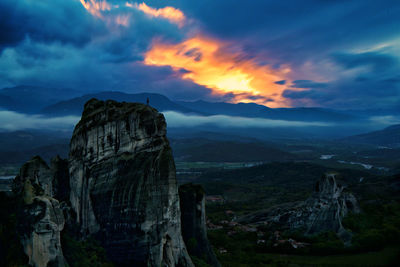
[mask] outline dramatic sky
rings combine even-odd
[[[80,90],[84,93],[103,90],[117,90],[131,93],[142,92],[157,92],[176,100],[199,100],[237,102],[254,102],[272,107],[315,106],[351,109],[374,108],[400,107],[400,0],[378,0],[317,0],[278,1],[266,0],[196,0],[148,0],[143,2],[108,0],[0,0],[0,88],[21,85],[30,85]]]

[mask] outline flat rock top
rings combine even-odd
[[[156,109],[144,104],[138,103],[119,102],[112,100],[102,101],[95,98],[91,98],[84,106],[84,110],[82,116],[82,120],[86,120],[100,113],[104,112],[108,112],[109,118],[110,120],[115,119],[119,119],[131,113],[139,113],[148,112],[158,114],[158,112]]]
[[[112,100],[103,101],[93,98],[85,104],[81,119],[75,128],[75,132],[82,128],[89,128],[94,126],[103,124],[108,122],[117,121],[128,119],[130,115],[132,115],[137,118],[140,118],[141,121],[155,121],[156,124],[159,125],[158,129],[166,128],[165,120],[163,115],[156,110],[156,109],[144,104],[138,103],[119,102]]]

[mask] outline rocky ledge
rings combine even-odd
[[[273,207],[267,210],[256,212],[238,219],[238,222],[245,223],[261,223],[270,225],[282,229],[304,229],[306,235],[310,235],[326,231],[332,231],[338,234],[346,244],[350,241],[351,235],[342,227],[342,218],[349,212],[359,213],[360,211],[356,198],[350,192],[346,192],[345,186],[337,183],[336,174],[332,173],[328,173],[321,178],[316,184],[313,194],[306,200],[301,202],[284,204]]]

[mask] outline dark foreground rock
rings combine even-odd
[[[83,256],[75,247],[79,247],[79,243],[91,240],[100,241],[109,259],[118,266],[194,266],[186,248],[182,235],[181,212],[174,162],[171,149],[166,136],[166,123],[164,117],[153,108],[144,104],[122,103],[92,99],[86,103],[80,122],[76,125],[70,144],[70,154],[67,160],[56,157],[51,161],[50,167],[39,157],[35,157],[22,166],[12,185],[14,197],[18,203],[16,226],[23,249],[29,260],[29,264],[36,267],[68,266],[61,247],[60,232],[65,228],[63,235],[66,255],[74,259],[69,265],[75,266],[77,260],[73,251]],[[187,205],[182,206],[185,210],[185,225],[184,232],[194,236],[199,242],[193,253],[197,255],[206,253],[208,262],[214,266],[219,266],[207,239],[205,225],[204,202],[204,192],[185,191],[182,197]]]
[[[270,225],[274,225],[282,229],[297,229],[301,228],[305,230],[305,234],[310,235],[326,231],[332,231],[336,233],[347,243],[352,237],[342,226],[342,218],[349,212],[359,213],[359,209],[357,201],[353,194],[346,192],[345,187],[337,183],[334,173],[327,174],[318,181],[312,196],[305,201],[301,202],[284,204],[279,206],[275,206],[270,209],[251,214],[238,219],[239,222],[246,223],[267,223]]]
[[[179,192],[181,212],[182,230],[183,238],[190,254],[199,258],[211,265],[216,267],[220,266],[218,261],[207,238],[205,207],[205,193],[203,189],[200,185],[188,184],[179,186]]]
[[[13,190],[20,198],[20,206],[18,212],[19,222],[17,229],[25,253],[29,259],[29,264],[36,267],[55,266],[61,267],[65,266],[65,262],[61,247],[60,234],[64,227],[65,222],[62,210],[60,207],[59,201],[53,198],[54,187],[55,183],[53,173],[54,169],[50,169],[44,161],[39,157],[35,157],[23,165],[13,184]]]
[[[120,103],[113,101],[100,101],[92,99],[85,106],[81,120],[75,128],[71,142],[69,164],[71,193],[70,197],[72,208],[76,214],[76,221],[83,237],[94,234],[102,241],[111,260],[119,264],[133,266],[193,266],[181,234],[180,211],[175,166],[170,146],[166,136],[166,124],[163,115],[150,106],[134,103]]]

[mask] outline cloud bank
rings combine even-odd
[[[46,130],[63,130],[72,131],[75,125],[81,118],[77,116],[56,117],[50,118],[38,115],[28,115],[15,112],[11,111],[0,111],[0,131],[12,131],[29,129]]]
[[[203,116],[199,115],[192,115],[184,114],[173,111],[165,111],[163,113],[166,119],[168,127],[176,128],[181,127],[193,127],[211,125],[215,127],[228,128],[265,128],[288,127],[309,127],[311,126],[324,127],[335,126],[331,123],[319,122],[287,121],[283,120],[275,120],[260,118],[252,118],[232,116],[222,115]]]
[[[172,111],[166,111],[162,112],[166,119],[167,124],[169,128],[181,128],[204,127],[227,128],[225,129],[234,128],[238,129],[255,128],[263,129],[272,128],[292,128],[315,127],[322,127],[326,128],[339,126],[335,123],[321,122],[291,121],[281,120],[276,120],[261,118],[254,118],[234,116],[224,115],[219,115],[205,116],[192,114],[188,114]],[[38,130],[65,131],[72,131],[76,124],[80,120],[79,116],[48,117],[40,115],[29,115],[10,111],[0,110],[0,131],[12,131],[33,129]],[[400,124],[400,117],[388,115],[386,116],[374,116],[363,122],[358,122],[360,127],[368,127],[372,126],[377,129],[383,127],[395,124]]]

